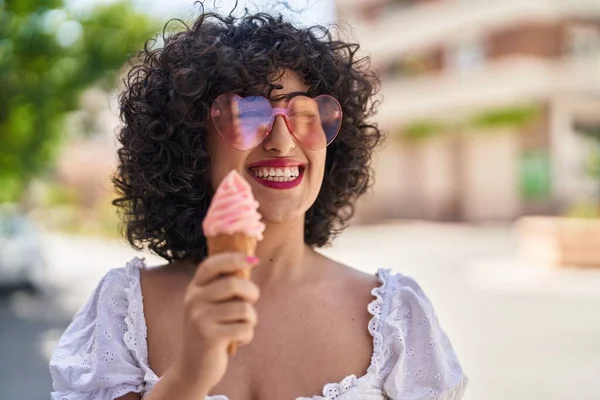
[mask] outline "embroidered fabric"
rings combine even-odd
[[[463,395],[467,381],[446,334],[439,325],[430,301],[413,279],[381,268],[377,273],[380,285],[371,291],[374,298],[368,306],[371,317],[367,328],[373,339],[373,352],[369,368],[361,378],[351,374],[339,382],[325,385],[321,395],[299,398],[295,400],[381,400],[385,399],[420,400],[459,400]],[[147,328],[145,322],[139,275],[140,269],[145,267],[143,259],[135,258],[124,267],[111,270],[101,281],[93,295],[77,314],[61,338],[50,363],[54,389],[52,400],[113,400],[129,392],[148,393],[160,379],[148,365]],[[225,395],[209,396],[204,400],[229,400]]]

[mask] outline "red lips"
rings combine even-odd
[[[298,186],[302,182],[305,168],[305,163],[292,159],[278,158],[280,159],[268,159],[259,161],[248,165],[249,173],[256,181],[264,186],[269,188],[282,190],[291,189]],[[255,175],[252,169],[257,167],[274,168],[299,167],[299,176],[292,180],[280,182],[271,180],[264,179]]]

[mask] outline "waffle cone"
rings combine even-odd
[[[257,244],[257,240],[256,237],[248,236],[241,233],[236,233],[229,235],[225,234],[214,236],[206,237],[209,257],[220,253],[229,252],[237,252],[242,253],[248,256],[254,256]],[[245,269],[237,272],[235,275],[243,279],[248,280],[250,279],[250,269]],[[228,348],[229,355],[235,355],[237,347],[235,343],[231,343]]]
[[[257,239],[254,237],[245,235],[241,233],[236,233],[229,235],[224,235],[226,234],[206,238],[208,249],[208,253],[210,256],[226,252],[239,252],[249,256],[254,256],[257,244]],[[245,279],[250,279],[250,270],[242,270],[237,275]]]

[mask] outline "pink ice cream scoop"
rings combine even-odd
[[[237,233],[247,236],[254,237],[258,240],[262,240],[262,235],[266,226],[261,221],[261,216],[258,211],[259,204],[255,199],[252,193],[251,188],[247,181],[236,171],[232,170],[221,182],[216,191],[203,222],[204,236],[231,235]]]

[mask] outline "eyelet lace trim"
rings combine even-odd
[[[355,375],[351,375],[344,378],[341,382],[337,383],[331,383],[324,386],[323,392],[323,396],[328,400],[333,400],[338,398],[347,392],[356,387],[358,380]]]
[[[157,383],[159,379],[156,374],[152,371],[148,363],[147,330],[143,310],[142,296],[140,282],[140,269],[145,268],[144,259],[135,257],[125,265],[125,272],[128,283],[124,288],[128,304],[127,314],[125,318],[126,330],[124,337],[124,341],[125,345],[134,355],[144,372],[144,380],[147,384],[146,391],[148,391]]]
[[[385,293],[388,292],[388,286],[390,283],[389,277],[391,272],[389,269],[379,269],[377,275],[381,283],[381,285],[372,289],[371,293],[375,298],[368,306],[368,310],[372,317],[368,325],[369,332],[373,338],[373,351],[371,363],[368,369],[368,374],[374,374],[378,380],[384,379],[383,370],[385,359],[384,343],[383,336],[381,332],[381,318],[389,313],[387,311],[388,305],[384,297]]]

